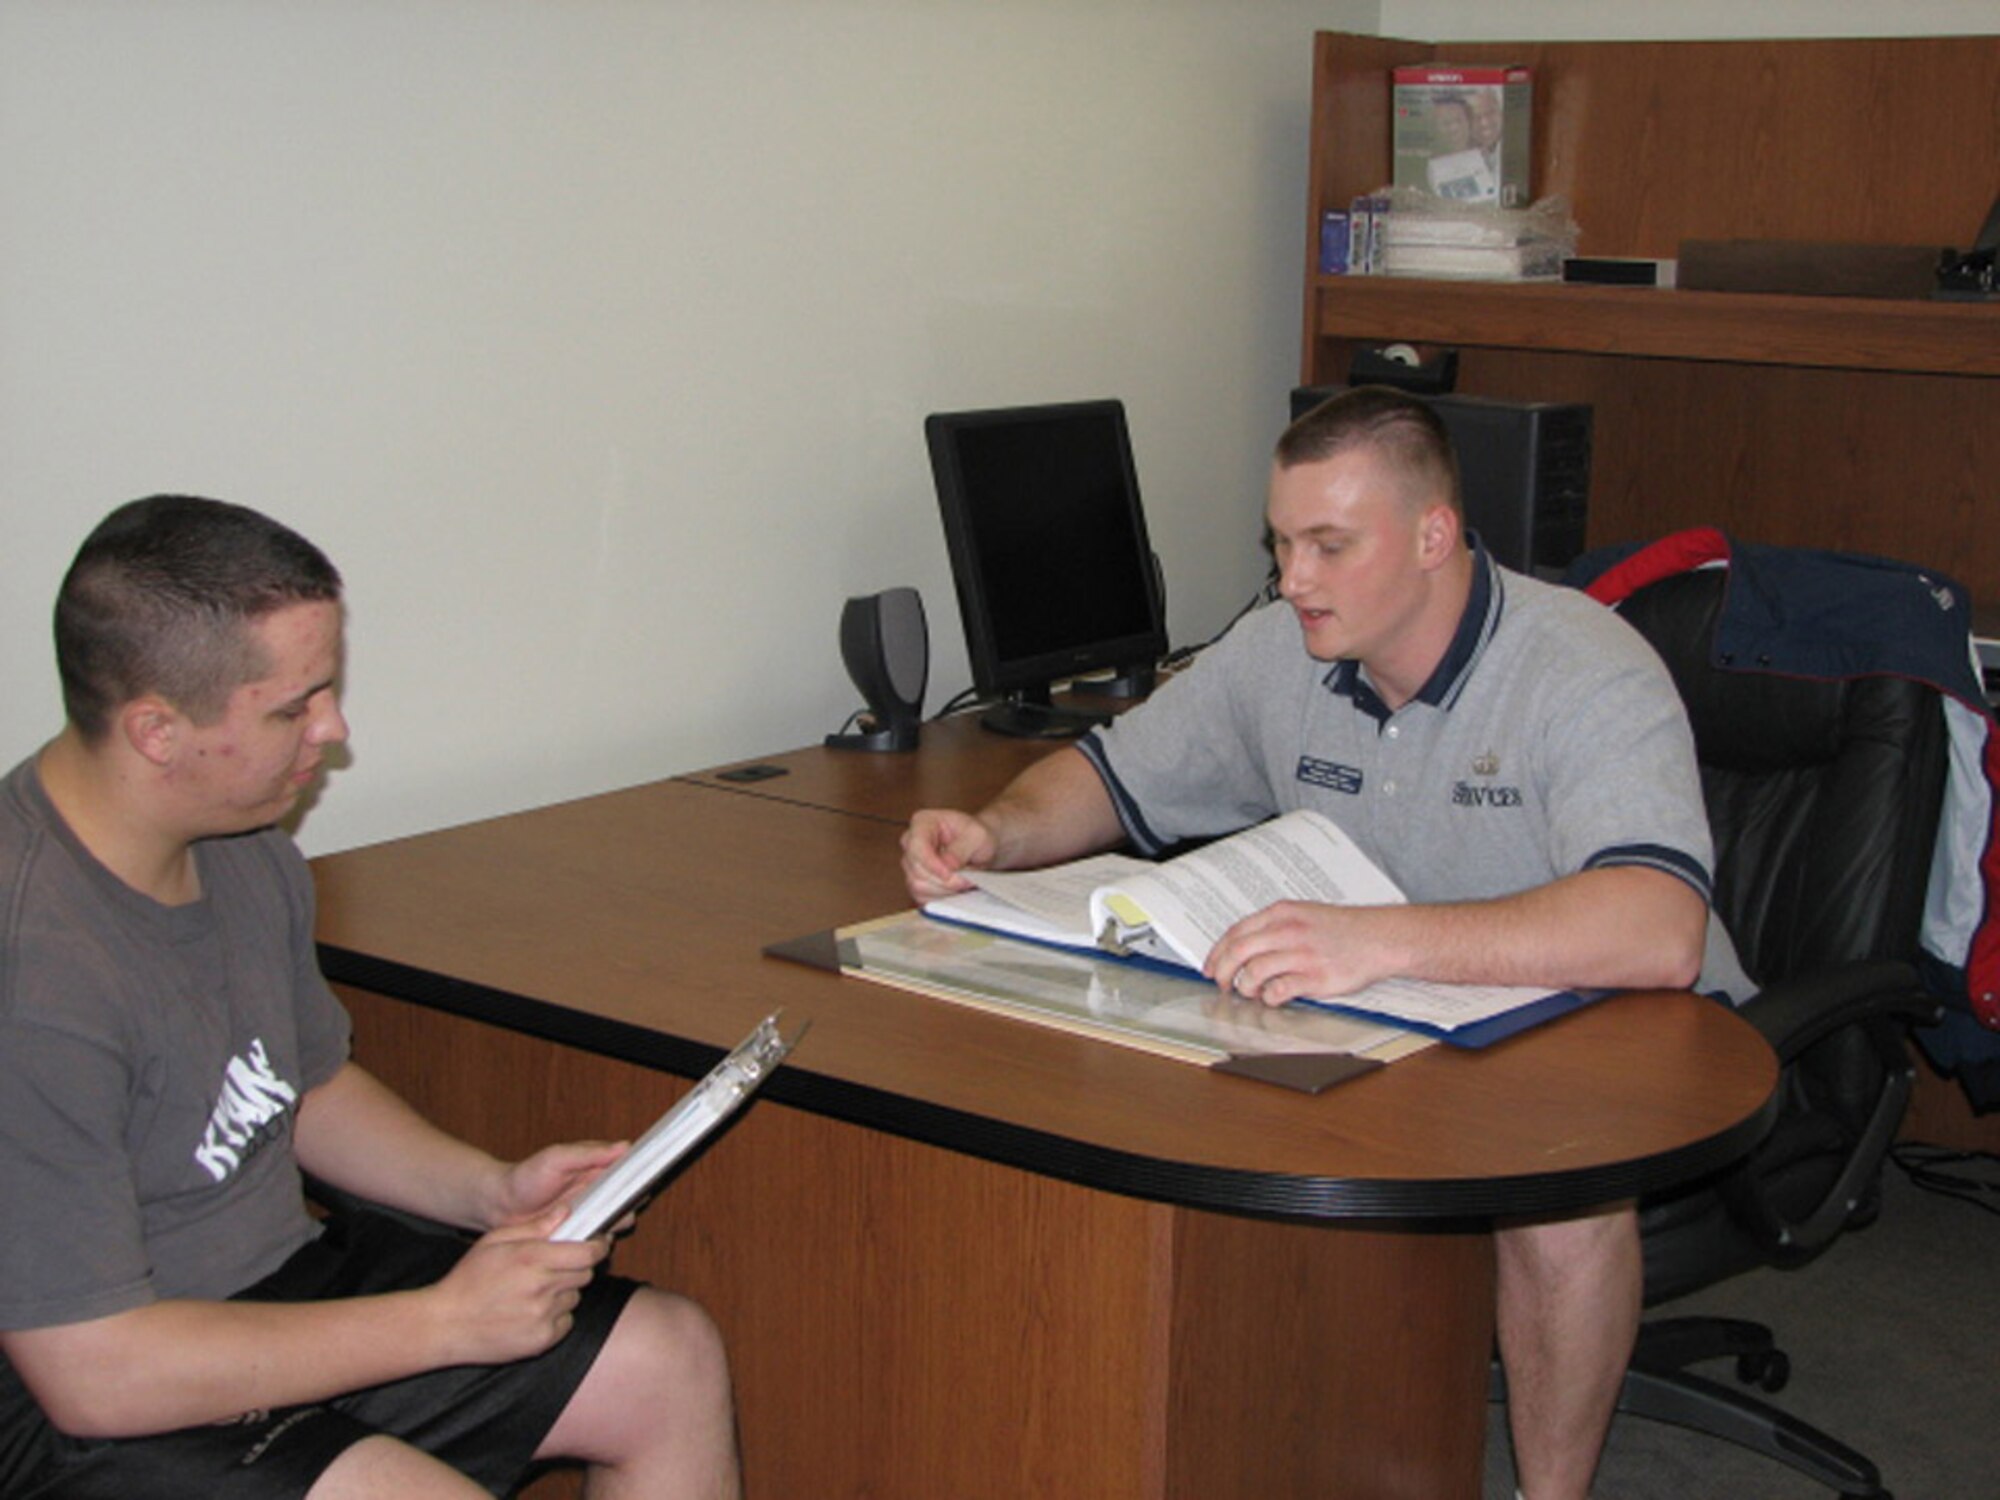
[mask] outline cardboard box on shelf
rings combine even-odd
[[[1451,201],[1520,207],[1530,203],[1532,73],[1520,65],[1454,65],[1442,63],[1399,67],[1393,70],[1393,186],[1417,189]]]

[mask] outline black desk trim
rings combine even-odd
[[[833,1078],[791,1061],[765,1084],[761,1097],[828,1117],[1090,1188],[1174,1205],[1261,1217],[1312,1221],[1362,1220],[1414,1229],[1483,1229],[1492,1217],[1558,1214],[1632,1198],[1722,1169],[1757,1145],[1777,1115],[1775,1091],[1757,1110],[1725,1131],[1669,1152],[1567,1173],[1467,1179],[1347,1179],[1256,1173],[1157,1159],[1095,1145]],[[691,1079],[701,1077],[727,1050],[324,943],[318,945],[322,970],[327,980]]]

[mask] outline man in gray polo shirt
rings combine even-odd
[[[1361,909],[1283,902],[1239,922],[1216,947],[1207,971],[1218,984],[1269,1003],[1346,993],[1385,976],[1571,988],[1746,988],[1724,941],[1705,947],[1711,852],[1689,730],[1666,670],[1638,635],[1587,597],[1499,569],[1464,531],[1449,437],[1426,405],[1390,390],[1349,391],[1295,423],[1279,442],[1266,516],[1283,601],[1249,616],[1191,667],[1110,728],[1037,763],[980,812],[919,811],[903,838],[905,878],[920,902],[966,887],[964,868],[1035,868],[1125,842],[1149,853],[1309,805],[1330,814],[1399,883],[1412,905]],[[1559,1222],[1502,1226],[1497,1235],[1499,1329],[1519,1483],[1527,1500],[1576,1500],[1587,1495],[1637,1325],[1642,1284],[1636,1218],[1630,1204]]]

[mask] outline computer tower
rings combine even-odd
[[[1558,577],[1585,546],[1592,437],[1592,408],[1586,404],[1527,402],[1450,394],[1416,396],[1436,409],[1450,435],[1458,457],[1466,521],[1497,560],[1509,568],[1547,578]],[[1295,387],[1290,400],[1293,420],[1345,388],[1336,386]]]

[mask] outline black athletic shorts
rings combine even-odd
[[[5,1362],[0,1362],[0,1496],[20,1500],[298,1500],[349,1445],[374,1434],[391,1434],[461,1471],[500,1497],[523,1480],[534,1455],[595,1359],[636,1284],[602,1273],[586,1288],[569,1335],[540,1357],[505,1365],[448,1367],[313,1405],[262,1413],[241,1421],[134,1439],[75,1440],[55,1431]],[[238,1300],[305,1302],[431,1285],[455,1264],[469,1243],[457,1235],[428,1233],[384,1215],[364,1212],[330,1218],[321,1237],[292,1256],[278,1271],[240,1294]]]

